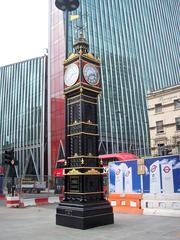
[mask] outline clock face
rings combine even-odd
[[[65,71],[64,78],[65,85],[70,86],[71,86],[76,83],[77,80],[79,75],[79,70],[78,66],[74,63],[71,64],[67,67]]]
[[[89,64],[89,63],[85,65],[83,69],[83,74],[85,79],[89,84],[94,85],[98,84],[98,83],[100,79],[99,71],[97,69],[93,64]]]

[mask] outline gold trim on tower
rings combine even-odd
[[[69,59],[64,60],[64,65],[65,65],[70,62],[76,59],[79,59],[79,54],[72,53],[68,58]]]
[[[85,175],[100,175],[102,174],[93,168],[91,169],[86,172],[85,171]]]
[[[75,167],[70,167],[64,168],[64,170],[69,169],[91,169],[91,167],[86,167],[82,166],[84,167],[79,167],[73,168]],[[102,167],[93,167],[93,169],[98,169],[102,170],[104,168]]]
[[[86,135],[99,136],[99,134],[95,134],[86,132],[77,132],[79,133],[70,134],[66,135],[69,137],[70,136],[74,136],[83,134]]]
[[[83,102],[91,103],[92,104],[96,105],[98,104],[84,99],[79,99],[79,100],[69,103],[66,104],[68,105],[72,105],[76,103]]]
[[[83,173],[74,168],[72,170],[65,174],[64,175],[72,176],[73,174],[73,176],[78,175],[101,175],[103,174],[93,168]]]
[[[80,90],[81,93],[81,89],[83,89],[87,90],[91,92],[94,92],[98,94],[100,93],[102,89],[97,87],[92,86],[88,88],[81,85],[81,87],[78,83],[77,85],[72,86],[74,87],[69,87],[64,90],[64,93],[65,95],[69,93],[73,92],[77,90]],[[74,86],[77,86],[75,89]],[[87,86],[89,86],[88,84]],[[97,89],[94,89],[95,88]]]
[[[66,126],[70,127],[77,126],[77,125],[84,124],[94,126],[98,126],[98,124],[96,124],[92,123],[89,119],[88,122],[78,122],[76,121],[72,124]]]
[[[86,53],[88,54],[83,54],[83,57],[96,63],[98,63],[98,66],[100,64],[100,60],[95,58],[91,53]]]
[[[98,156],[92,156],[78,155],[76,154],[72,157],[67,157],[68,159],[79,158],[98,158]]]
[[[82,173],[74,168],[66,174],[64,175],[81,175]]]

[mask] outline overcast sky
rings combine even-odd
[[[43,55],[45,50],[48,46],[48,0],[0,0],[0,66],[2,66],[31,58]]]

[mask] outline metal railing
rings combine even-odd
[[[29,176],[24,177],[26,178],[19,177],[14,178],[15,191],[15,195],[30,194],[48,193],[55,194],[55,178],[53,177],[46,176],[39,179],[45,179],[42,181],[38,181],[36,176],[31,176],[33,175]],[[12,194],[12,178],[10,177],[1,176],[0,185],[0,193],[2,193],[6,195],[8,195]]]

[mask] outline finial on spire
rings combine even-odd
[[[88,42],[84,37],[82,32],[80,32],[80,34],[79,38],[75,43],[74,45],[73,45],[75,49],[75,53],[83,54],[88,53],[89,48],[89,44]]]

